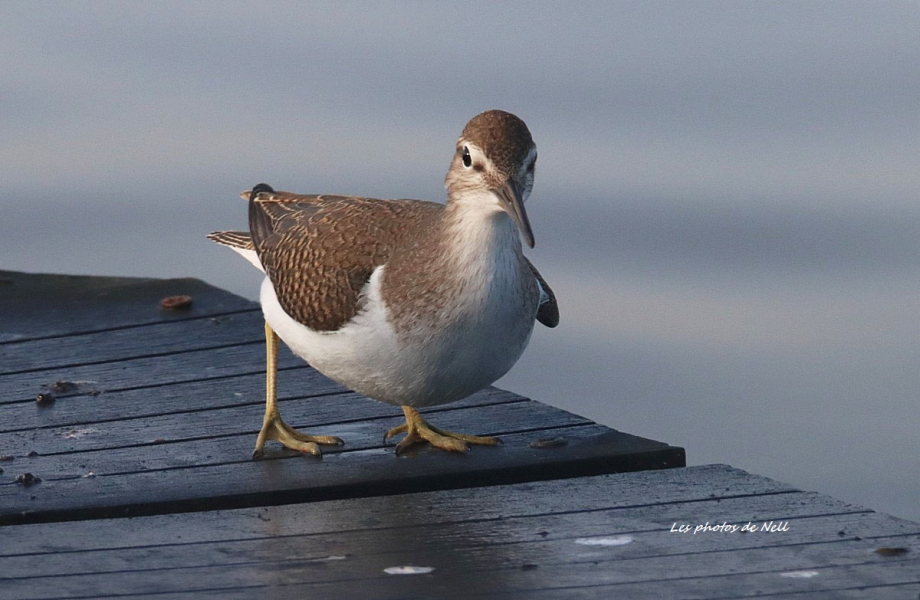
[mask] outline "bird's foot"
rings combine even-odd
[[[407,422],[388,431],[384,438],[384,442],[401,433],[407,434],[396,446],[396,454],[400,455],[412,446],[427,442],[433,446],[444,450],[458,452],[466,452],[469,448],[468,444],[494,446],[502,444],[500,439],[495,437],[467,435],[443,430],[428,424],[416,410],[409,407],[403,407]]]
[[[253,452],[253,459],[263,458],[264,452],[264,443],[268,440],[277,441],[287,448],[317,457],[322,455],[319,445],[341,445],[345,444],[340,438],[332,436],[308,435],[298,431],[283,421],[278,414],[266,415]]]

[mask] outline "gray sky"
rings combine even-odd
[[[96,2],[64,3],[3,2],[0,9],[0,168],[5,191],[0,202],[0,269],[120,275],[194,276],[254,298],[260,275],[236,256],[203,240],[209,230],[246,227],[245,206],[235,195],[260,180],[290,191],[443,199],[443,178],[458,134],[469,117],[490,107],[511,110],[527,121],[541,150],[536,186],[529,207],[538,245],[531,254],[559,295],[564,317],[559,330],[538,330],[528,352],[503,385],[630,432],[686,446],[691,463],[723,462],[920,520],[920,438],[917,434],[920,344],[920,69],[920,3],[839,2],[361,3]]]

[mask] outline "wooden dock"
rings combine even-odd
[[[683,449],[609,429],[573,414],[495,388],[463,401],[426,411],[438,426],[503,437],[505,445],[457,455],[428,449],[398,459],[381,434],[400,422],[400,411],[349,392],[283,351],[278,390],[282,414],[293,426],[344,438],[347,446],[329,449],[321,461],[272,446],[264,461],[249,458],[264,406],[264,348],[261,313],[255,304],[198,281],[55,276],[0,272],[0,599],[121,598],[476,598],[737,598],[764,595],[783,598],[916,598],[920,595],[920,526],[721,465],[686,468]],[[178,310],[161,308],[162,297],[190,295],[192,304]]]

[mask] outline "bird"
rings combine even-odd
[[[266,409],[253,456],[260,459],[267,439],[277,441],[289,449],[321,457],[320,445],[342,445],[338,437],[301,433],[282,420],[277,406],[276,379],[279,339],[320,373],[361,395],[403,408],[405,423],[386,432],[384,441],[405,433],[395,448],[397,456],[419,443],[463,453],[472,445],[500,445],[499,438],[446,431],[428,423],[417,409],[460,400],[492,384],[510,370],[528,345],[536,321],[552,329],[560,320],[555,293],[523,252],[522,240],[532,249],[535,237],[525,207],[533,186],[538,149],[524,121],[507,111],[490,110],[474,116],[461,131],[445,179],[446,203],[407,199],[392,200],[340,195],[310,195],[276,191],[265,183],[239,194],[249,205],[249,232],[217,231],[207,237],[234,250],[266,274],[259,291],[266,336]]]

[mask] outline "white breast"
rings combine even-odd
[[[335,332],[317,332],[297,322],[283,311],[268,277],[262,284],[261,301],[266,320],[291,349],[323,374],[353,390],[378,400],[398,405],[427,406],[455,401],[486,387],[510,370],[529,342],[537,309],[537,294],[528,299],[522,292],[520,262],[509,245],[497,244],[494,253],[482,245],[470,246],[476,264],[463,267],[477,279],[464,286],[465,291],[451,306],[450,314],[416,330],[396,336],[380,293],[385,266],[377,267],[364,290],[364,307],[353,320]]]
[[[386,317],[386,309],[380,299],[380,280],[384,267],[378,267],[373,273],[365,290],[365,308],[340,329],[330,332],[318,332],[296,321],[286,313],[280,304],[270,279],[266,277],[262,284],[260,298],[265,319],[291,350],[325,375],[360,393],[384,400],[370,393],[381,389],[394,387],[393,375],[399,365],[400,348],[395,334]]]

